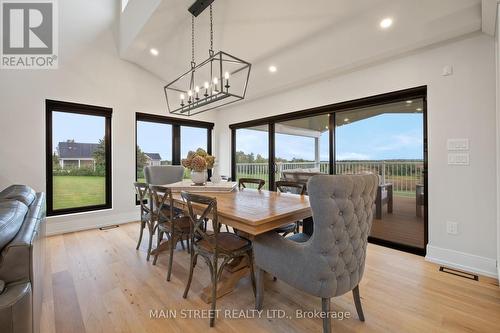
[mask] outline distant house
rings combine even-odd
[[[147,159],[146,165],[149,166],[160,166],[161,164],[161,157],[159,153],[144,153]]]
[[[74,142],[73,140],[69,140],[65,142],[59,142],[57,148],[57,154],[59,158],[59,162],[62,169],[77,168],[81,168],[85,167],[90,168],[95,168],[95,161],[93,157],[95,151],[99,145],[92,143],[84,143]]]

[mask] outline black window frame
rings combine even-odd
[[[172,117],[146,113],[136,112],[135,119],[135,144],[134,148],[135,154],[135,163],[134,167],[135,179],[137,183],[137,122],[139,121],[172,125],[172,165],[181,165],[181,159],[183,158],[181,155],[181,126],[190,127],[202,128],[207,130],[207,153],[212,155],[212,143],[213,131],[215,124],[211,122],[200,121],[196,120]],[[140,204],[136,197],[136,205]],[[211,174],[210,169],[209,171],[209,177]]]
[[[46,182],[47,204],[47,216],[58,216],[76,213],[96,211],[112,208],[112,142],[111,144],[112,137],[111,133],[112,129],[112,116],[113,108],[99,106],[60,101],[46,99],[45,103],[46,105]],[[60,112],[84,115],[105,117],[105,133],[104,137],[106,165],[105,188],[105,203],[100,205],[95,205],[80,207],[53,210],[53,172],[52,167],[53,143],[52,112]]]
[[[321,106],[303,110],[237,123],[228,125],[231,131],[231,175],[232,179],[236,180],[236,130],[252,127],[267,125],[269,138],[269,159],[268,163],[270,190],[274,190],[275,184],[275,132],[274,128],[276,123],[292,120],[329,114],[329,174],[336,174],[336,115],[341,112],[402,101],[421,98],[423,101],[423,147],[424,203],[424,249],[420,248],[372,237],[368,238],[369,242],[415,254],[425,256],[428,242],[428,157],[427,102],[427,85],[406,89],[328,105]]]

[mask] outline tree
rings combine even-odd
[[[97,175],[101,175],[103,176],[105,175],[106,165],[106,154],[105,141],[104,139],[100,139],[97,147],[94,151],[93,153],[93,157],[95,161],[95,171]]]
[[[255,163],[267,163],[268,161],[268,159],[263,157],[262,155],[258,154],[257,155],[257,156],[255,160]]]
[[[139,174],[142,174],[144,166],[145,166],[147,162],[147,158],[146,154],[142,151],[138,145],[136,147],[137,169],[137,173]],[[141,178],[143,177],[138,177]]]
[[[254,153],[246,154],[242,151],[237,151],[236,154],[236,159],[237,163],[254,163]]]
[[[52,158],[52,166],[53,170],[58,170],[62,167],[60,167],[60,163],[58,155],[54,152]]]

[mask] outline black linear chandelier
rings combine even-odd
[[[213,17],[212,0],[198,0],[189,8],[192,18],[191,69],[164,87],[169,113],[190,116],[236,102],[245,98],[251,68],[251,64],[222,51],[214,53],[213,46]],[[209,58],[198,64],[195,61],[195,18],[210,6],[210,41]]]

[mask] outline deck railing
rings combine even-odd
[[[419,160],[404,160],[402,161],[336,161],[336,168],[337,174],[351,174],[367,172],[372,172],[381,176],[383,183],[393,183],[394,194],[400,196],[415,196],[416,184],[423,184],[423,161]],[[289,170],[308,169],[311,171],[318,170],[323,173],[328,173],[328,162],[278,162],[276,165],[276,179],[281,179],[283,171]],[[236,163],[236,170],[238,178],[245,177],[266,179],[269,172],[267,163]]]

